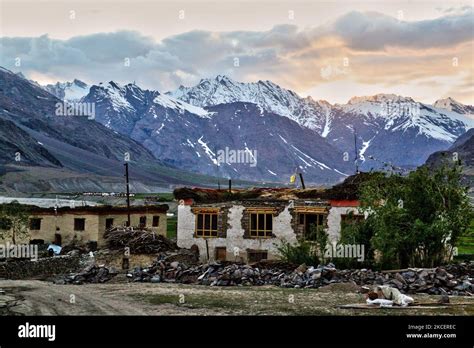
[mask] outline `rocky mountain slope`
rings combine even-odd
[[[192,105],[168,95],[153,91],[144,90],[133,84],[122,86],[114,82],[91,87],[90,93],[81,101],[95,103],[98,122],[132,138],[147,147],[154,155],[165,163],[184,169],[206,174],[251,180],[286,182],[296,169],[303,172],[308,181],[320,183],[329,183],[337,181],[353,170],[353,166],[345,160],[342,152],[333,147],[315,131],[290,119],[266,110],[252,103],[242,102],[232,102],[203,108]],[[239,151],[247,160],[219,159],[219,152]],[[250,157],[256,151],[255,164]]]
[[[386,162],[402,167],[411,168],[422,164],[432,152],[448,148],[459,136],[474,126],[473,115],[474,108],[457,102],[450,98],[436,101],[433,106],[418,102],[411,98],[387,94],[382,94],[366,97],[354,97],[346,104],[338,104],[332,105],[324,101],[315,101],[310,98],[302,98],[292,91],[284,89],[269,81],[259,81],[255,83],[245,83],[237,82],[225,76],[218,76],[213,79],[203,79],[195,87],[181,87],[167,94],[196,106],[203,107],[225,103],[240,101],[255,103],[263,109],[289,118],[304,127],[310,128],[326,139],[341,151],[349,154],[352,162],[357,157],[359,166],[364,170],[383,167]]]
[[[116,183],[123,187],[123,164],[125,152],[130,155],[131,176],[135,185],[145,190],[167,187],[171,183],[189,184],[209,181],[209,178],[182,172],[164,165],[154,157],[152,153],[137,142],[104,126],[100,123],[83,116],[63,116],[57,110],[62,101],[35,84],[5,69],[0,68],[0,165],[2,173],[7,173],[3,179],[3,190],[47,191],[53,189],[52,183],[69,191],[100,190],[110,190]],[[62,186],[63,181],[69,183]]]

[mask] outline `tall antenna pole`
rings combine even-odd
[[[299,175],[301,183],[303,189],[305,189],[305,185],[303,177],[303,175],[300,171],[299,174]]]
[[[127,226],[130,227],[131,223],[130,210],[130,201],[129,182],[129,178],[128,163],[126,163],[124,164],[125,168],[126,186],[127,204],[127,214],[128,218],[127,222]]]
[[[216,165],[216,174],[217,178],[218,190],[220,191],[221,188],[220,183],[219,173],[220,173],[219,169],[220,165],[217,154],[216,146],[215,145],[213,146],[214,152],[214,156],[217,164]]]
[[[359,173],[358,164],[358,159],[357,142],[357,136],[355,126],[354,129],[354,143],[355,159],[354,164],[355,162],[355,173],[357,174]]]

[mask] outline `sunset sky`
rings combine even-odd
[[[309,95],[316,99],[325,99],[332,103],[344,103],[353,96],[393,93],[412,97],[419,101],[431,103],[437,99],[450,96],[463,103],[474,104],[474,13],[472,1],[345,1],[198,1],[44,1],[0,0],[0,65],[44,84],[77,78],[90,84],[112,80],[122,83],[135,82],[142,87],[164,91],[175,89],[180,85],[192,86],[203,78],[225,75],[240,81],[270,80],[305,97]]]

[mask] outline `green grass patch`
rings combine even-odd
[[[174,217],[168,217],[167,220],[167,238],[172,239],[176,239],[177,237],[177,218],[176,216]]]
[[[472,220],[468,231],[465,236],[460,237],[457,245],[458,249],[458,254],[469,255],[474,255],[474,220]]]
[[[225,310],[233,309],[231,310],[246,309],[247,305],[244,303],[235,302],[233,298],[224,296],[217,296],[211,293],[206,294],[194,295],[184,295],[183,298],[184,302],[180,302],[180,295],[176,294],[176,295],[165,294],[143,295],[138,294],[132,296],[138,299],[149,303],[153,305],[160,305],[169,304],[189,308],[203,308]]]
[[[172,192],[164,192],[162,193],[135,193],[134,197],[131,198],[134,199],[144,199],[148,197],[152,198],[158,202],[169,202],[174,200],[174,197]]]

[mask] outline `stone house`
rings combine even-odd
[[[51,208],[46,208],[32,207],[30,211],[29,222],[29,241],[33,241],[63,245],[67,244],[75,238],[79,243],[96,242],[99,247],[105,245],[104,234],[107,229],[113,226],[122,226],[126,225],[128,218],[127,211],[127,207],[121,206],[86,206],[73,208],[69,207]],[[131,226],[137,226],[144,227],[153,232],[160,235],[166,236],[167,228],[167,215],[168,205],[151,205],[149,206],[130,206],[131,220]]]
[[[347,178],[345,182],[328,189],[291,189],[287,188],[238,190],[231,191],[194,188],[195,189],[183,188],[175,190],[175,197],[179,200],[177,230],[177,242],[179,247],[188,248],[198,248],[201,260],[220,260],[253,262],[263,259],[274,259],[278,257],[277,247],[283,241],[293,243],[300,239],[311,239],[312,226],[326,229],[331,241],[338,241],[342,224],[365,218],[359,211],[358,190],[361,179],[367,177],[361,174]]]

